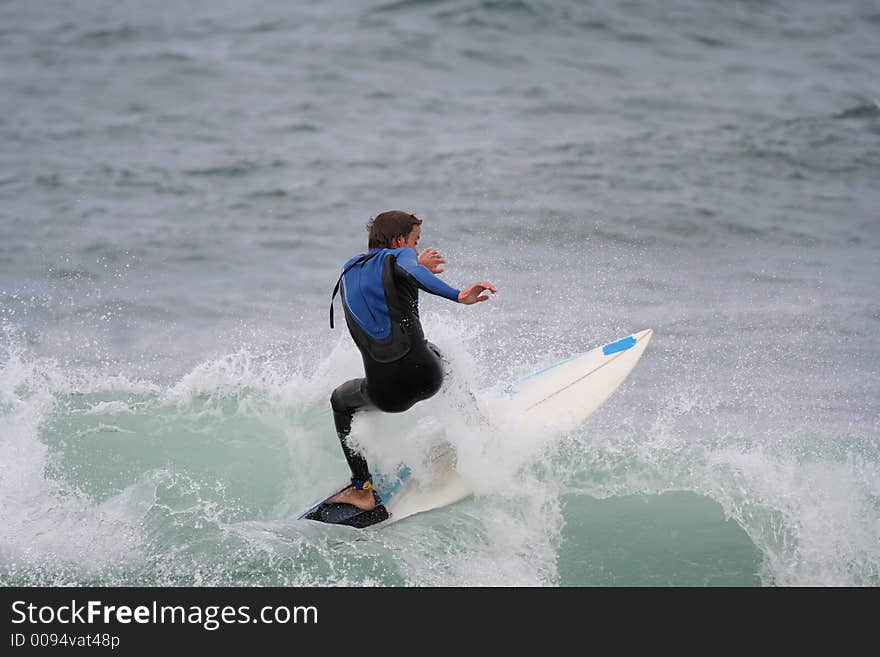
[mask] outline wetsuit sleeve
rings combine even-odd
[[[419,287],[432,294],[444,297],[457,302],[460,291],[451,287],[432,273],[424,266],[419,264],[414,249],[404,248],[397,253],[396,263],[404,272],[413,278]]]

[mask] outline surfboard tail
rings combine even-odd
[[[376,506],[370,510],[364,510],[350,504],[342,503],[331,503],[323,502],[300,518],[331,524],[343,525],[361,529],[387,520],[390,516],[380,497],[373,491]]]

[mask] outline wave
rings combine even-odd
[[[860,104],[842,111],[832,116],[833,119],[856,119],[875,118],[880,117],[880,100],[876,99],[872,102]]]
[[[372,533],[291,520],[347,471],[332,426],[327,397],[336,384],[360,373],[359,355],[344,339],[322,350],[306,344],[242,350],[203,362],[178,379],[162,384],[101,370],[71,371],[57,361],[29,356],[8,331],[0,362],[0,502],[0,520],[8,530],[0,543],[0,580],[7,584],[268,585],[314,586],[678,584],[876,585],[880,580],[876,533],[879,452],[863,446],[860,453],[844,446],[841,437],[790,433],[759,440],[726,421],[732,402],[682,384],[656,388],[653,406],[631,405],[635,389],[629,384],[584,426],[557,443],[545,443],[524,454],[514,451],[516,429],[495,418],[480,426],[464,421],[470,393],[511,379],[538,364],[538,351],[481,364],[476,356],[482,333],[442,315],[425,327],[450,358],[452,374],[443,393],[403,415],[362,416],[354,422],[358,443],[380,469],[403,458],[414,463],[436,439],[451,440],[458,450],[460,470],[478,494],[460,503]],[[716,539],[713,550],[696,547],[706,540],[691,523],[695,512]],[[677,562],[697,558],[691,573],[675,575]],[[656,523],[651,530],[638,520],[648,508]],[[643,543],[655,555],[645,563],[635,546]],[[686,542],[671,545],[665,531],[678,531]],[[618,533],[613,544],[594,537]]]
[[[247,176],[266,169],[277,169],[286,167],[287,163],[280,160],[275,160],[268,162],[258,162],[246,160],[240,160],[230,164],[211,167],[187,169],[182,172],[187,175],[203,177],[204,176],[233,177]]]

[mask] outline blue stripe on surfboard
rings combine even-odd
[[[570,357],[550,365],[542,369],[516,380],[504,388],[504,393],[512,395],[516,393],[515,386],[537,376],[578,358],[585,354],[577,354],[577,355]]]
[[[511,395],[516,394],[515,386],[537,376],[538,376],[584,355],[583,353],[565,359],[518,379],[504,388],[504,393]],[[614,342],[608,344],[603,347],[603,354],[607,356],[617,352],[627,350],[636,344],[636,340],[632,335]]]
[[[603,347],[603,354],[607,356],[616,353],[627,350],[636,344],[636,339],[632,336],[630,336],[609,344],[608,344]]]

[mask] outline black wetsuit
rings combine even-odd
[[[374,249],[349,260],[344,267],[340,282],[341,295],[348,328],[361,353],[366,377],[348,381],[335,389],[330,397],[336,429],[347,461],[352,471],[352,482],[359,487],[371,479],[368,464],[362,456],[347,445],[353,414],[358,410],[370,408],[393,413],[406,411],[419,401],[430,398],[440,389],[443,379],[443,367],[439,350],[425,339],[418,315],[418,289],[458,301],[459,291],[447,285],[418,263],[415,251],[406,247],[399,249]]]

